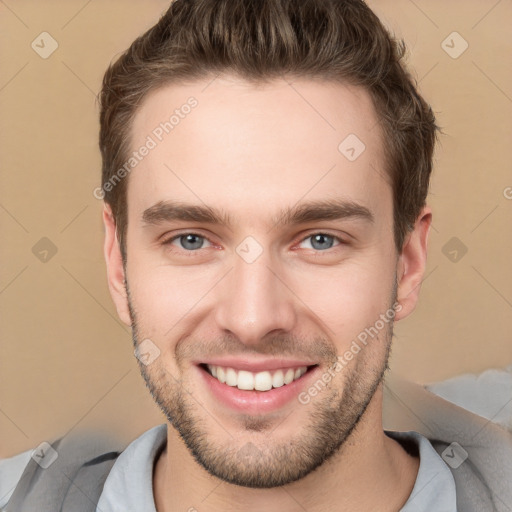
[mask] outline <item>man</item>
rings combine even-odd
[[[147,432],[118,454],[91,448],[86,455],[65,439],[56,447],[60,459],[43,471],[32,461],[25,470],[6,510],[92,510],[191,511],[441,511],[511,510],[512,441],[505,432],[417,387],[397,383],[388,405],[397,396],[411,416],[394,422],[417,427],[385,429],[382,422],[385,378],[394,324],[414,311],[424,273],[432,211],[426,203],[436,132],[434,113],[420,96],[401,61],[404,47],[390,37],[375,15],[360,0],[175,0],[165,16],[108,69],[102,87],[100,144],[103,160],[102,188],[97,192],[104,197],[105,252],[110,290],[120,318],[132,328],[135,351],[144,380],[169,422]]]

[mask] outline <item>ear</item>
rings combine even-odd
[[[110,293],[117,310],[118,316],[126,325],[131,326],[131,319],[128,306],[128,301],[125,283],[125,275],[120,248],[117,236],[115,221],[110,206],[105,203],[103,214],[103,219],[105,230],[104,255],[106,263],[108,283]]]
[[[414,229],[407,235],[401,252],[398,259],[397,268],[397,277],[398,281],[397,290],[397,300],[401,307],[397,307],[395,320],[399,320],[408,316],[415,308],[417,303],[426,265],[428,238],[432,220],[432,213],[430,207],[425,206],[422,210],[415,223]]]

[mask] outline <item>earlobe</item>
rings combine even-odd
[[[399,320],[409,315],[415,308],[419,297],[419,293],[426,266],[427,251],[428,245],[428,237],[432,220],[432,213],[430,207],[425,206],[422,210],[416,221],[414,228],[407,236],[398,260],[397,269],[397,301],[401,306],[400,311],[396,312],[395,320]]]
[[[104,250],[104,255],[106,263],[108,284],[110,293],[116,307],[119,318],[127,325],[131,327],[131,318],[129,312],[125,283],[125,271],[123,265],[122,257],[116,230],[116,224],[110,206],[105,203],[103,213],[103,219],[105,231]]]

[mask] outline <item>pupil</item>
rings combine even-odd
[[[332,237],[328,235],[318,234],[313,237],[313,242],[312,244],[315,249],[322,249],[329,248],[332,244]],[[325,246],[326,242],[328,247]]]
[[[201,247],[202,243],[201,237],[191,234],[190,234],[183,237],[185,240],[184,244],[185,248],[192,249],[196,249]]]

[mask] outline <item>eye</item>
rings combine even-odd
[[[195,233],[185,233],[173,237],[163,242],[164,245],[170,245],[177,246],[181,249],[188,251],[193,251],[204,248],[204,243],[211,244],[205,237]]]
[[[335,236],[324,233],[315,233],[303,239],[301,243],[308,243],[309,246],[304,247],[309,249],[311,248],[320,251],[324,251],[338,245],[342,243],[341,239]]]

